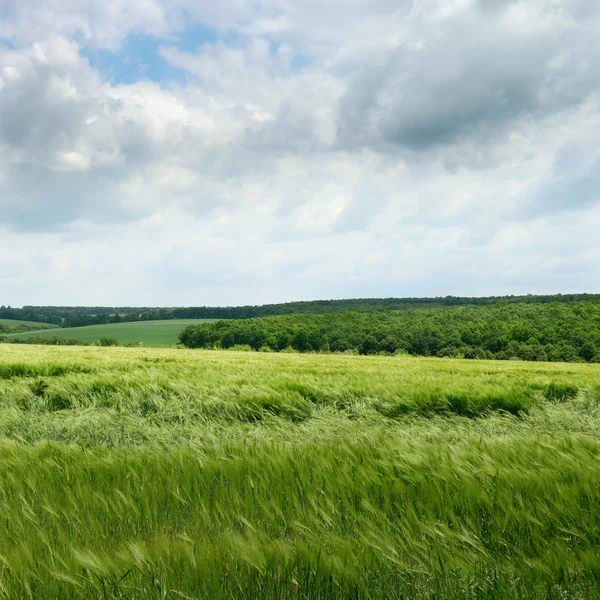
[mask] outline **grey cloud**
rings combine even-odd
[[[384,152],[403,150],[421,155],[437,147],[466,143],[485,145],[504,135],[524,119],[542,119],[549,115],[578,105],[600,88],[600,74],[597,68],[600,58],[597,43],[598,19],[592,27],[585,19],[579,22],[546,14],[547,22],[514,32],[514,23],[507,17],[473,10],[442,22],[416,24],[416,35],[423,29],[423,37],[417,44],[404,46],[387,52],[385,58],[363,66],[353,77],[346,95],[341,102],[338,126],[338,143],[343,147],[371,147]],[[508,3],[496,2],[498,11],[505,10]]]
[[[531,197],[527,198],[513,215],[515,219],[531,218],[561,212],[587,209],[596,204],[600,204],[600,156],[595,149],[585,146],[568,145],[562,148],[557,154],[552,175],[546,181],[542,183]]]
[[[59,64],[51,65],[36,58],[24,65],[19,60],[16,67],[12,65],[11,57],[5,57],[0,67],[4,67],[4,85],[0,93],[0,110],[2,114],[0,121],[0,143],[7,145],[14,151],[26,154],[28,162],[50,162],[56,152],[73,150],[86,127],[88,119],[103,116],[102,105],[99,100],[89,95],[90,86],[89,77],[82,69],[66,69]],[[9,79],[6,75],[8,69],[15,75]]]
[[[480,10],[484,11],[499,12],[505,10],[510,7],[518,4],[522,0],[477,0],[476,4]]]
[[[112,224],[129,220],[135,217],[121,206],[115,193],[115,185],[121,174],[102,169],[103,173],[97,171],[69,172],[59,172],[40,165],[29,164],[13,165],[1,187],[2,193],[0,200],[1,215],[0,224],[6,226],[15,231],[48,231],[59,230],[75,220],[93,220],[98,223]]]
[[[20,230],[51,230],[74,220],[89,218],[108,221],[124,216],[115,189],[124,176],[122,150],[111,112],[117,111],[118,103],[103,95],[99,80],[72,46],[59,39],[45,54],[40,50],[30,53],[6,53],[0,56],[0,71],[4,84],[0,90],[0,148],[7,159],[3,166],[4,173],[0,181],[1,224]]]
[[[338,234],[344,234],[349,232],[362,231],[367,231],[373,220],[387,203],[390,192],[387,181],[383,185],[375,179],[368,182],[359,182],[352,190],[352,197],[338,217],[333,227],[333,231]]]
[[[317,152],[321,150],[327,149],[327,145],[320,142],[317,129],[318,124],[312,116],[296,110],[291,105],[284,105],[279,111],[276,118],[258,126],[247,129],[243,143],[248,149],[256,151],[261,150],[269,152],[270,154],[305,153]]]

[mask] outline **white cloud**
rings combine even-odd
[[[113,50],[119,47],[123,40],[132,32],[139,32],[152,35],[167,35],[176,24],[175,16],[161,0],[136,0],[132,2],[125,0],[3,0],[0,24],[0,37],[22,46],[44,41],[55,35],[68,37],[77,36],[93,47]]]

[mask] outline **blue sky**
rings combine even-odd
[[[81,0],[6,0],[0,8],[0,294],[3,304],[201,305],[262,303],[316,298],[600,292],[600,48],[600,6],[593,0],[509,0],[491,3],[482,0],[372,1],[254,0],[250,2],[196,0]]]
[[[185,82],[185,72],[179,69],[174,68],[160,55],[159,51],[161,40],[151,36],[133,35],[124,40],[122,48],[115,52],[101,49],[93,50],[86,48],[82,50],[81,55],[87,58],[91,66],[99,71],[104,79],[113,85],[124,84],[131,84],[142,79],[149,79],[166,85]]]
[[[117,49],[93,48],[85,44],[85,40],[80,39],[81,49],[80,54],[88,59],[91,66],[99,72],[104,79],[113,85],[134,83],[139,80],[148,79],[166,86],[178,83],[183,85],[186,81],[185,70],[174,67],[160,54],[160,48],[166,44],[185,52],[201,51],[202,46],[214,44],[221,39],[230,44],[234,42],[235,37],[226,33],[221,34],[214,29],[197,24],[186,27],[166,39],[159,36],[149,35],[139,32],[133,32],[125,38]]]

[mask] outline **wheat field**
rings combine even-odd
[[[600,365],[321,355],[281,354],[125,348],[21,346],[3,344],[0,355],[0,597],[57,599],[118,598],[598,598],[600,585]]]

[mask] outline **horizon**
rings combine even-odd
[[[0,309],[4,308],[17,309],[50,307],[61,308],[135,308],[152,310],[157,309],[202,308],[233,308],[275,306],[288,304],[326,302],[382,300],[400,300],[404,301],[415,300],[434,300],[455,299],[466,300],[471,299],[475,300],[538,297],[600,296],[600,292],[557,292],[559,293],[537,294],[530,293],[522,294],[514,294],[479,296],[468,295],[464,296],[447,295],[439,296],[376,296],[333,298],[315,298],[307,300],[294,300],[279,302],[269,302],[258,304],[214,305],[207,304],[185,305],[160,305],[124,304],[28,304],[19,305],[5,304],[0,305]]]

